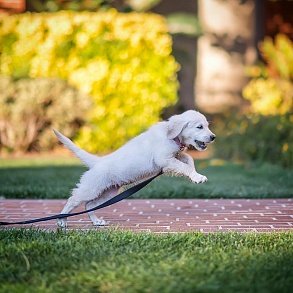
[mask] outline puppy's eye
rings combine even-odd
[[[203,129],[203,127],[204,126],[200,125],[196,127],[199,129]]]

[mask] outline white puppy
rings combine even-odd
[[[81,176],[80,183],[72,190],[72,195],[68,200],[61,213],[69,213],[83,202],[85,205],[86,209],[90,209],[104,202],[117,195],[118,189],[125,184],[129,184],[141,179],[150,177],[162,171],[187,176],[193,183],[202,183],[207,181],[207,177],[198,173],[195,169],[193,158],[182,151],[188,147],[202,151],[207,148],[207,144],[211,142],[215,139],[215,135],[208,129],[209,125],[204,115],[196,111],[190,110],[178,115],[173,116],[167,121],[160,122],[153,126],[143,133],[134,138],[113,153],[102,157],[95,156],[79,148],[69,139],[54,129],[54,131],[59,140],[79,158],[90,169]],[[90,211],[89,216],[94,225],[105,225],[105,221],[99,219]],[[62,227],[66,227],[66,219],[60,219],[57,224]]]

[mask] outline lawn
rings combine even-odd
[[[171,234],[132,233],[114,230],[74,231],[63,231],[51,232],[29,229],[1,229],[0,234],[0,292],[143,292],[291,292],[293,280],[293,233],[286,232],[263,234],[218,233],[210,234],[193,233]],[[163,176],[157,179],[135,196],[142,198],[232,198],[291,197],[293,186],[293,171],[272,165],[238,164],[214,160],[197,161],[197,169],[209,177],[209,183],[198,185],[190,183],[187,179]],[[65,198],[85,169],[75,159],[36,159],[0,160],[0,196],[7,198]]]
[[[55,232],[49,233],[36,230],[4,230],[0,231],[0,256],[1,260],[0,287],[0,292],[291,292],[293,281],[293,233],[258,234],[206,234],[196,233],[159,235],[143,233],[136,234],[128,232],[111,231],[71,232]]]
[[[293,170],[274,165],[250,163],[251,164],[239,164],[215,160],[204,160],[195,162],[199,172],[207,176],[209,180],[207,183],[197,185],[190,182],[185,178],[181,178],[162,176],[134,196],[137,198],[263,198],[292,197],[293,193]],[[66,198],[78,180],[80,176],[86,169],[79,164],[77,160],[69,158],[60,159],[56,158],[44,158],[40,159],[4,159],[0,160],[0,196],[6,198]]]

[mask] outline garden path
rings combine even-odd
[[[95,213],[110,223],[106,227],[109,227],[125,230],[155,232],[163,233],[170,232],[185,232],[189,231],[212,232],[222,232],[226,231],[249,232],[293,231],[293,199],[287,199],[154,199],[150,200],[144,199],[135,199],[125,200]],[[0,221],[14,221],[42,217],[59,213],[66,200],[16,200],[4,199],[0,201]],[[86,215],[80,215],[68,219],[69,229],[93,229],[91,223]],[[34,224],[33,227],[38,227],[44,229],[56,229],[56,225],[55,220],[51,221]],[[106,229],[100,227],[94,229]],[[25,225],[26,228],[31,225]]]

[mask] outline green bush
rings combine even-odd
[[[52,132],[52,128],[62,129],[65,134],[72,137],[82,121],[90,105],[87,97],[61,80],[40,78],[36,79],[23,79],[16,81],[8,77],[0,77],[0,150],[20,152],[40,149],[45,150],[51,149],[55,145],[57,141]]]
[[[243,90],[243,97],[250,101],[252,112],[264,115],[281,115],[293,111],[293,85],[292,81],[293,77],[293,44],[291,40],[284,35],[276,35],[275,43],[271,38],[266,38],[259,48],[266,63],[255,66],[248,69],[248,72],[253,78]]]
[[[217,156],[226,159],[249,161],[251,160],[260,161],[265,161],[289,167],[293,166],[293,132],[292,130],[293,114],[287,114],[283,115],[265,116],[260,115],[242,116],[232,116],[226,117],[220,121],[214,122],[217,126],[216,132],[217,134],[217,140],[215,152]]]
[[[90,151],[106,152],[115,149],[145,129],[158,120],[163,109],[175,103],[177,99],[177,91],[178,83],[176,77],[178,66],[171,54],[172,45],[165,21],[162,17],[154,14],[131,13],[124,14],[111,10],[107,12],[92,13],[88,12],[70,12],[66,11],[55,13],[25,14],[6,17],[1,16],[0,23],[0,74],[21,78],[57,77],[68,81],[68,83],[91,97],[92,107],[87,116],[85,125],[80,131],[77,141],[80,145]]]
[[[218,139],[216,147],[216,152],[218,156],[229,159],[252,160],[267,161],[289,167],[293,165],[293,134],[292,130],[293,114],[293,44],[285,35],[278,35],[274,41],[268,38],[259,46],[266,64],[262,64],[248,68],[248,72],[253,78],[243,90],[243,97],[250,101],[250,106],[243,115],[230,115],[217,122],[217,127]]]

